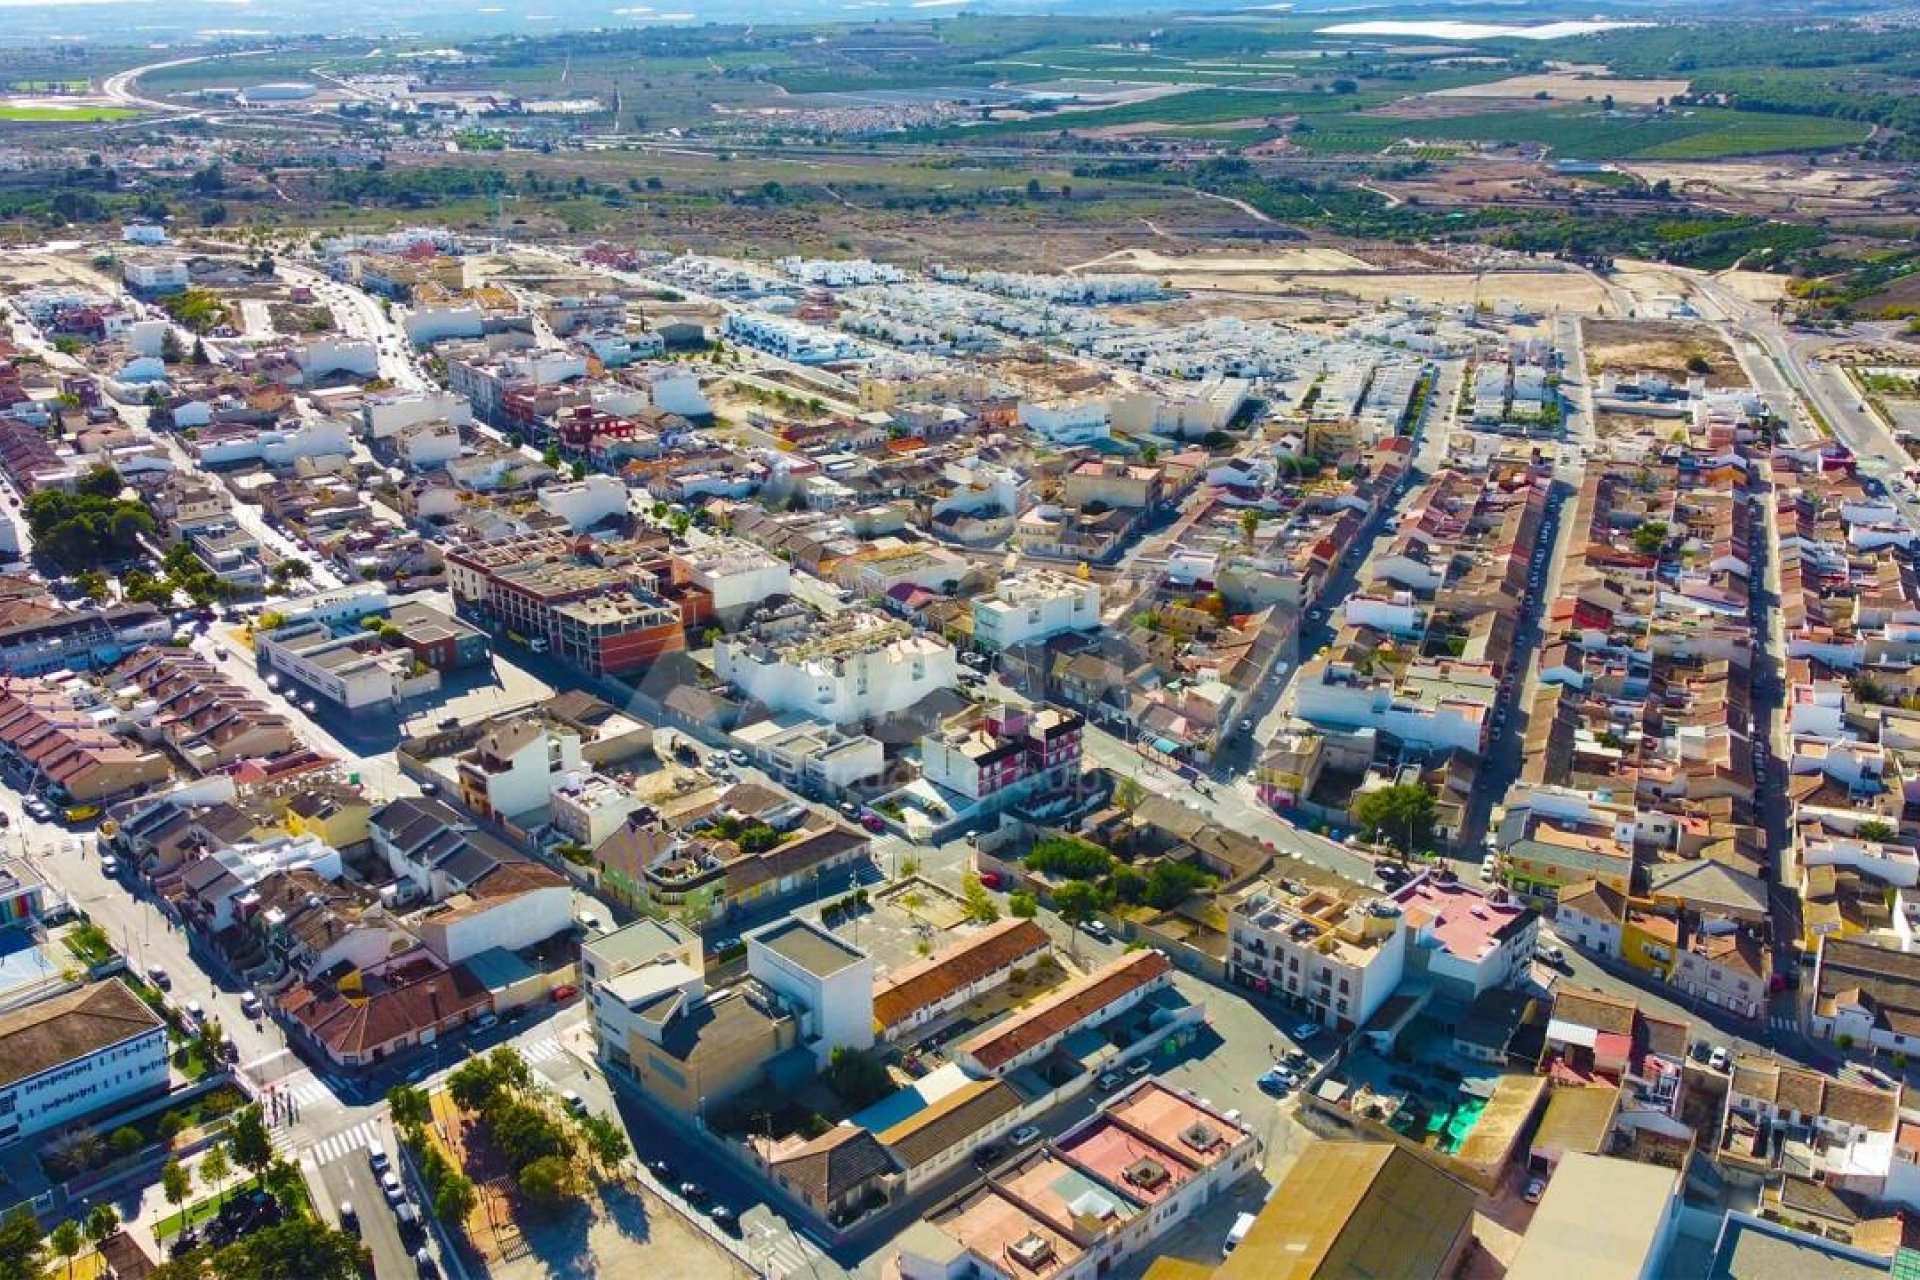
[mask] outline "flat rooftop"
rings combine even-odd
[[[866,960],[865,954],[817,926],[800,919],[789,919],[768,926],[747,935],[748,944],[762,946],[815,977],[826,977]]]

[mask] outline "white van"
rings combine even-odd
[[[1222,1249],[1222,1258],[1228,1257],[1245,1238],[1255,1221],[1256,1215],[1251,1213],[1241,1213],[1237,1217],[1225,1239]]]

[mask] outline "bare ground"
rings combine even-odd
[[[1704,360],[1706,382],[1711,386],[1745,387],[1749,384],[1733,353],[1708,325],[1679,322],[1593,320],[1585,325],[1585,342],[1590,374],[1614,371],[1625,373],[1651,372],[1681,383],[1698,372],[1690,363]]]

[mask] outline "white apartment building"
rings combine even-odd
[[[294,359],[309,382],[336,373],[347,373],[362,377],[372,377],[378,374],[378,349],[370,340],[347,338],[311,338],[303,342],[294,353]]]
[[[1016,410],[1020,423],[1039,438],[1053,444],[1075,444],[1107,439],[1112,435],[1111,409],[1105,396],[1090,396],[1081,398],[1046,401],[1020,400]]]
[[[1497,693],[1497,679],[1489,665],[1441,660],[1411,662],[1397,677],[1364,673],[1351,665],[1320,659],[1303,666],[1296,694],[1296,715],[1314,724],[1349,730],[1369,728],[1391,734],[1411,744],[1479,751]]]
[[[776,596],[789,595],[791,588],[791,569],[789,564],[752,543],[730,537],[720,537],[689,551],[681,557],[690,572],[690,581],[711,595],[716,611],[724,614],[749,607]]]
[[[1047,570],[1026,570],[1001,579],[990,596],[978,597],[973,604],[974,639],[980,646],[999,652],[1019,644],[1041,641],[1070,630],[1091,630],[1101,625],[1101,597],[1097,582]]]
[[[821,1067],[828,1065],[833,1048],[871,1049],[875,1036],[873,992],[875,968],[872,957],[823,928],[795,916],[746,933],[748,973],[793,1003],[801,1011],[802,1045],[812,1051]]]
[[[124,258],[122,266],[123,279],[132,290],[145,294],[163,294],[186,290],[190,284],[189,270],[185,259],[150,256]]]
[[[495,819],[508,818],[548,807],[556,778],[586,770],[579,735],[530,717],[502,725],[483,736],[472,750],[458,761],[458,777],[463,800],[469,809]]]
[[[628,508],[629,492],[625,485],[612,475],[591,474],[576,482],[541,486],[536,500],[543,509],[567,521],[571,532],[579,533],[591,528],[609,517],[624,513]]]
[[[1402,909],[1389,899],[1373,897],[1356,884],[1349,893],[1314,887],[1297,894],[1272,884],[1257,888],[1234,904],[1229,914],[1232,948],[1229,972],[1234,981],[1260,992],[1290,999],[1320,1024],[1346,1032],[1366,1023],[1401,982],[1406,966],[1407,936]]]
[[[1197,384],[1177,386],[1164,392],[1143,390],[1115,396],[1112,406],[1112,426],[1133,435],[1155,434],[1183,438],[1198,438],[1227,429],[1245,404],[1251,389],[1246,380],[1216,375],[1207,376]]]
[[[895,714],[909,708],[933,691],[952,688],[958,680],[958,664],[953,647],[935,636],[917,633],[905,622],[865,610],[840,614],[833,627],[770,642],[749,634],[723,638],[714,648],[715,674],[777,712],[800,712],[836,724]]]
[[[389,648],[377,637],[355,632],[338,633],[320,621],[308,619],[288,623],[273,630],[255,634],[256,650],[270,667],[348,710],[397,706],[401,700],[438,689],[441,679],[440,671],[429,668],[416,674],[414,653],[404,648]]]
[[[366,398],[361,403],[362,429],[371,440],[385,439],[408,427],[427,422],[444,421],[457,426],[470,424],[473,420],[472,407],[465,397],[452,392],[434,389],[425,390],[381,392]]]
[[[112,979],[0,1014],[0,1148],[106,1110],[144,1094],[164,1091],[168,1082],[166,1024],[120,980]]]
[[[409,470],[418,471],[443,467],[461,456],[463,446],[460,429],[451,422],[439,420],[412,424],[398,432],[395,446],[396,454]]]

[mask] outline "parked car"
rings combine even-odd
[[[1103,921],[1095,919],[1086,922],[1083,928],[1086,933],[1098,939],[1105,940],[1111,937],[1110,931]]]
[[[553,989],[551,998],[554,1003],[562,1003],[578,995],[580,990],[575,984],[563,984]]]
[[[1730,1063],[1730,1052],[1726,1045],[1717,1045],[1712,1050],[1708,1060],[1708,1066],[1717,1071],[1726,1071]]]
[[[646,1167],[662,1184],[671,1186],[677,1183],[677,1171],[672,1163],[662,1158],[656,1158],[646,1162]]]
[[[491,1012],[487,1012],[477,1019],[472,1024],[474,1031],[483,1033],[490,1030],[498,1024],[499,1020],[498,1016]]]
[[[1304,1022],[1294,1027],[1289,1033],[1289,1038],[1297,1042],[1302,1042],[1310,1040],[1318,1036],[1322,1028],[1319,1024],[1312,1022]]]
[[[170,989],[171,984],[170,977],[166,970],[157,963],[147,966],[146,975],[150,983],[157,988],[163,991]]]
[[[196,1026],[204,1020],[204,1011],[198,1000],[188,1000],[184,1008],[184,1015]]]
[[[389,1204],[397,1205],[405,1200],[405,1187],[396,1170],[390,1169],[380,1176],[380,1185],[383,1193]]]
[[[1149,1059],[1142,1057],[1133,1060],[1126,1065],[1125,1072],[1129,1078],[1140,1078],[1152,1072],[1152,1065]]]
[[[993,890],[999,890],[1005,885],[1005,879],[1000,873],[990,871],[979,874],[979,879],[983,887]]]
[[[373,1144],[368,1147],[368,1158],[369,1166],[376,1175],[385,1172],[389,1166],[389,1158],[383,1147],[378,1144]]]
[[[351,1202],[343,1200],[339,1205],[339,1216],[342,1228],[357,1235],[359,1227],[357,1213]]]
[[[110,878],[118,877],[121,868],[119,861],[114,855],[103,855],[99,865],[102,874]]]
[[[1545,1180],[1537,1177],[1528,1180],[1522,1192],[1522,1199],[1529,1204],[1537,1204],[1544,1193],[1546,1185]]]
[[[750,763],[750,758],[744,750],[736,748],[728,750],[728,760],[737,767],[744,767]]]
[[[1099,1089],[1103,1092],[1112,1092],[1120,1088],[1124,1081],[1122,1076],[1114,1072],[1107,1072],[1099,1076],[1096,1082]]]
[[[1270,1070],[1258,1077],[1256,1084],[1264,1092],[1276,1097],[1284,1096],[1292,1087],[1291,1081],[1277,1070]]]
[[[1541,944],[1536,946],[1534,954],[1536,960],[1556,966],[1565,965],[1565,953],[1558,945],[1550,944]]]
[[[567,1110],[577,1113],[584,1113],[587,1109],[586,1104],[582,1098],[576,1091],[570,1089],[563,1091],[561,1096],[563,1104]]]
[[[414,1259],[418,1275],[424,1280],[437,1280],[439,1272],[430,1251],[426,1246],[422,1246],[415,1252]]]
[[[251,1020],[259,1019],[264,1012],[264,1005],[256,993],[248,992],[241,997],[241,1009],[243,1014]]]
[[[709,1198],[709,1194],[702,1184],[691,1181],[680,1183],[678,1190],[681,1197],[689,1203],[697,1206],[706,1203]]]
[[[730,1234],[737,1234],[739,1229],[738,1215],[731,1207],[721,1204],[714,1204],[707,1209],[708,1216],[715,1225]]]
[[[1038,1140],[1041,1136],[1041,1132],[1036,1126],[1026,1125],[1014,1130],[1009,1136],[1009,1142],[1015,1147],[1022,1147]]]

